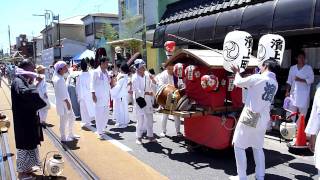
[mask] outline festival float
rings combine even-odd
[[[174,74],[178,77],[180,84],[177,89],[171,85],[165,85],[159,88],[156,95],[157,102],[163,107],[159,112],[179,116],[184,119],[184,123],[185,139],[189,142],[219,150],[231,147],[233,134],[234,130],[243,107],[245,92],[240,88],[233,86],[234,76],[231,70],[232,65],[239,66],[243,76],[250,75],[256,73],[256,68],[265,60],[270,59],[272,52],[268,49],[276,47],[271,47],[271,39],[261,45],[259,59],[251,55],[253,40],[249,33],[242,31],[233,31],[226,35],[222,50],[216,50],[195,42],[194,43],[206,49],[182,49],[175,51],[175,43],[172,41],[165,44],[168,57],[165,66],[174,65]],[[168,35],[181,40],[186,39],[170,34]],[[284,49],[281,49],[281,54],[277,56],[282,57]]]

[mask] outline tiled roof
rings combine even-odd
[[[269,1],[267,0],[196,0],[198,1],[190,0],[182,0],[175,3],[171,4],[167,6],[167,9],[160,21],[159,24],[160,25],[168,24],[181,21],[183,20],[195,18],[200,16],[204,16],[220,12],[227,11],[231,9],[235,9],[241,7],[251,4],[255,4],[259,2]]]

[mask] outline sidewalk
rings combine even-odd
[[[15,144],[14,133],[12,117],[11,105],[9,104],[8,100],[11,101],[10,93],[10,89],[8,88],[4,82],[2,82],[2,86],[0,89],[0,100],[1,98],[0,105],[0,111],[4,113],[9,119],[11,122],[11,127],[9,128],[8,135],[9,139],[8,140],[11,152],[14,154],[13,161],[14,159],[14,166],[16,169],[16,156],[15,158],[16,153]],[[51,142],[48,137],[44,133],[44,140],[39,148],[40,152],[41,161],[43,162],[44,156],[45,156],[47,152],[54,151],[58,151],[58,150]],[[64,171],[62,175],[63,176],[67,177],[67,179],[81,179],[81,178],[75,169],[74,170],[69,162],[65,162],[64,167]],[[41,175],[42,172],[39,172],[38,175]]]
[[[94,132],[81,130],[79,121],[75,121],[75,133],[81,136],[76,146],[72,148],[72,151],[95,173],[102,179],[122,180],[123,179],[137,180],[144,179],[152,180],[161,179],[169,179],[149,166],[145,164],[138,159],[107,141],[98,140]],[[52,129],[59,137],[59,118],[56,113],[55,107],[51,107],[48,114],[47,123],[48,123],[53,125]],[[70,179],[81,179],[78,175],[73,173],[74,171],[73,169],[69,169],[66,167],[63,174]],[[48,138],[45,138],[45,141],[41,147],[41,157],[43,157],[44,153],[49,151],[48,147],[49,148],[53,146],[51,142],[48,142]],[[10,143],[11,149],[14,149],[14,138],[11,138]],[[0,97],[1,99],[5,98],[3,92],[5,91],[0,91]],[[11,133],[10,136],[13,137],[13,133],[12,128],[10,129]],[[8,115],[9,111],[11,116],[11,110],[4,112]],[[9,89],[7,89],[5,94],[9,94]]]

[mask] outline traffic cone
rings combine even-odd
[[[296,139],[295,146],[306,146],[306,140],[305,125],[305,119],[303,114],[301,114],[300,117],[298,128],[296,135]]]

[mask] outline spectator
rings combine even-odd
[[[35,85],[33,85],[33,81],[37,75],[33,72],[34,70],[34,66],[30,60],[23,60],[19,66],[17,70],[17,77],[13,80],[11,88],[12,109],[14,126],[15,140],[17,151],[17,166],[18,178],[26,178],[26,176],[31,176],[30,173],[39,170],[41,165],[40,160],[38,146],[43,139],[42,128],[41,128],[39,119],[37,115],[37,111],[42,108],[46,106],[46,104],[40,97]],[[40,81],[39,77],[37,81]]]

